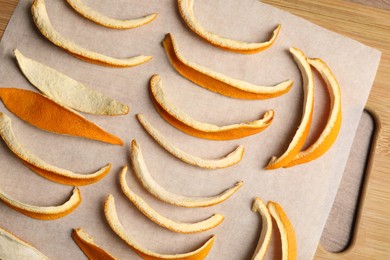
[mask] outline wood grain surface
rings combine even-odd
[[[372,111],[377,122],[377,128],[381,128],[376,137],[376,144],[371,152],[372,156],[369,167],[369,177],[363,191],[356,231],[351,245],[346,251],[336,254],[327,252],[320,246],[315,259],[388,259],[390,255],[390,185],[388,179],[390,164],[390,116],[389,112],[390,106],[390,12],[383,10],[346,1],[334,0],[319,0],[315,1],[307,0],[263,0],[263,2],[268,3],[302,17],[324,27],[357,40],[382,51],[382,57],[376,79],[367,104],[367,108]],[[17,3],[17,0],[0,0],[0,37],[2,36],[8,21]],[[362,2],[366,2],[375,5],[375,1],[367,0],[358,0]],[[387,9],[386,1],[380,1]]]

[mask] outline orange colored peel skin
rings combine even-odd
[[[5,200],[1,199],[6,205],[15,210],[25,215],[35,219],[44,220],[53,220],[61,218],[71,213],[80,205],[82,201],[80,191],[77,187],[74,191],[71,197],[76,196],[78,197],[77,203],[74,204],[66,210],[55,214],[50,214],[35,212],[21,208],[22,207],[17,207],[9,203]]]
[[[275,219],[277,225],[282,237],[282,260],[295,260],[297,257],[297,249],[295,232],[293,227],[288,217],[281,206],[275,202],[269,201],[267,206],[270,211],[271,216]]]
[[[13,113],[20,118],[36,127],[53,133],[77,136],[117,145],[123,145],[123,142],[117,137],[103,130],[103,129],[76,113],[59,105],[53,101],[37,93],[27,90],[11,88],[0,88],[0,98],[6,107]]]
[[[77,228],[78,229],[73,229],[72,234],[73,235],[71,235],[73,239],[79,247],[89,259],[96,260],[100,259],[105,260],[117,260],[117,259],[107,252],[93,243],[84,239],[83,238],[83,237],[79,235],[79,233],[81,229]]]
[[[298,128],[293,138],[286,151],[280,156],[278,158],[274,157],[271,160],[265,168],[268,170],[280,168],[285,166],[292,161],[295,157],[301,150],[305,143],[310,130],[312,120],[314,105],[314,81],[311,69],[303,52],[296,48],[291,48],[290,51],[293,55],[296,62],[301,72],[303,80],[304,96],[304,102],[302,119]]]
[[[80,186],[89,185],[97,182],[103,178],[109,173],[111,168],[111,164],[109,164],[109,166],[105,172],[95,178],[85,179],[76,179],[66,176],[53,173],[44,169],[39,168],[21,159],[26,166],[39,175],[51,181],[61,184],[73,186]]]
[[[185,64],[178,56],[175,51],[173,43],[173,39],[171,34],[167,34],[163,41],[163,45],[170,60],[173,66],[181,75],[194,83],[203,87],[211,91],[230,97],[241,99],[255,100],[258,99],[267,99],[276,97],[284,94],[288,92],[291,88],[293,83],[291,82],[288,87],[280,91],[272,93],[256,93],[250,92],[236,88],[222,81],[205,74]],[[274,87],[270,87],[269,86],[270,90]]]
[[[327,124],[319,137],[310,147],[305,150],[300,152],[293,160],[284,167],[291,167],[300,164],[309,162],[316,159],[326,153],[330,148],[336,140],[340,130],[342,121],[341,98],[340,88],[336,78],[325,62],[320,59],[316,58],[317,59],[308,59],[309,64],[313,67],[320,73],[326,84],[329,94],[331,102],[330,107],[330,112]]]
[[[152,101],[158,113],[169,123],[178,129],[190,135],[201,138],[212,140],[230,140],[237,139],[245,137],[256,134],[262,131],[268,127],[273,121],[274,115],[274,111],[270,110],[265,113],[263,117],[263,121],[261,125],[257,124],[259,120],[242,124],[238,127],[223,129],[224,130],[219,129],[218,131],[203,131],[202,129],[198,129],[182,121],[178,118],[169,113],[157,100],[153,91],[154,86],[157,85],[161,78],[157,75],[155,75],[151,78],[150,85],[150,92]]]

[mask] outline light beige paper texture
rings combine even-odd
[[[86,258],[70,237],[72,228],[82,227],[95,238],[95,242],[120,259],[137,259],[136,255],[110,230],[103,216],[103,202],[109,192],[115,196],[119,217],[127,232],[143,246],[161,253],[182,253],[195,249],[214,233],[217,240],[207,259],[249,259],[253,254],[260,232],[259,215],[250,211],[253,200],[257,195],[265,201],[272,200],[279,202],[284,208],[296,230],[299,259],[312,259],[342,176],[356,129],[370,90],[380,58],[380,52],[312,24],[300,18],[253,0],[232,1],[222,0],[196,0],[194,9],[196,15],[205,28],[226,37],[254,42],[268,39],[270,33],[278,23],[282,23],[282,30],[274,46],[267,51],[252,55],[242,55],[224,51],[209,45],[189,30],[180,18],[175,0],[150,0],[146,1],[126,0],[104,1],[83,0],[86,4],[111,17],[124,18],[138,17],[158,11],[159,17],[150,24],[133,30],[117,31],[99,26],[83,18],[69,7],[65,1],[46,0],[48,13],[54,27],[62,34],[80,45],[104,54],[123,58],[141,54],[154,56],[153,60],[134,68],[116,69],[90,64],[77,59],[47,41],[36,29],[30,14],[31,1],[21,0],[0,43],[0,86],[34,90],[18,69],[12,51],[16,47],[25,55],[54,68],[130,106],[131,110],[127,116],[107,117],[86,115],[86,117],[124,140],[127,145],[120,147],[74,137],[57,135],[39,130],[15,117],[0,103],[0,110],[11,117],[15,134],[27,148],[48,162],[78,172],[90,172],[110,162],[114,164],[111,173],[97,184],[81,187],[83,202],[75,212],[62,219],[50,222],[33,220],[0,203],[0,225],[31,243],[52,259],[81,259]],[[341,132],[334,146],[321,158],[310,163],[287,169],[268,171],[262,169],[272,155],[280,155],[286,148],[299,124],[302,108],[302,89],[300,73],[288,51],[289,47],[298,47],[310,57],[321,57],[327,62],[339,81],[342,93],[343,117]],[[158,201],[143,189],[131,173],[128,178],[129,185],[153,207],[163,215],[178,221],[198,221],[216,213],[224,214],[225,220],[219,227],[203,233],[190,235],[177,234],[162,228],[147,219],[124,197],[119,186],[119,171],[122,166],[129,163],[129,144],[134,137],[141,146],[148,167],[154,179],[169,191],[192,196],[214,195],[242,179],[245,185],[225,203],[208,208],[194,209],[180,208]],[[168,31],[174,35],[184,58],[235,78],[261,85],[270,85],[289,79],[295,80],[290,93],[275,99],[251,101],[233,99],[205,90],[183,78],[172,68],[164,52],[161,42]],[[275,109],[274,123],[260,134],[242,139],[224,142],[203,140],[184,134],[161,119],[153,107],[149,97],[148,84],[150,77],[156,73],[161,75],[167,97],[184,111],[200,121],[223,125],[258,119],[267,109]],[[1,143],[0,172],[1,188],[10,195],[24,202],[42,206],[62,203],[71,193],[72,188],[45,180],[28,169]],[[143,113],[153,125],[182,150],[207,158],[217,158],[241,144],[247,148],[241,163],[228,169],[216,170],[205,170],[188,165],[174,158],[149,137],[136,120],[135,113]],[[327,116],[328,99],[322,82],[317,77],[312,139],[319,133]],[[280,255],[280,241],[276,230],[266,259]]]

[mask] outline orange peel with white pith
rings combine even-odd
[[[166,53],[173,67],[184,77],[198,85],[209,90],[229,97],[241,99],[267,99],[277,97],[286,93],[290,90],[293,83],[292,79],[280,83],[274,86],[262,86],[256,85],[240,80],[235,79],[202,66],[185,60],[180,53],[177,45],[172,35],[168,33],[163,41],[163,43]]]
[[[158,14],[154,13],[140,18],[128,20],[121,20],[108,17],[99,12],[92,9],[86,5],[80,0],[67,0],[68,4],[77,12],[84,17],[98,24],[109,28],[118,29],[130,29],[142,26],[151,22],[157,18]]]
[[[229,167],[239,163],[242,159],[244,152],[244,146],[241,145],[227,155],[222,158],[218,159],[204,159],[185,152],[178,148],[172,144],[156,129],[150,124],[144,115],[138,113],[137,118],[138,120],[143,127],[153,138],[158,144],[171,154],[182,161],[195,166],[208,169],[217,169]]]
[[[295,156],[293,160],[288,163],[285,167],[289,167],[300,164],[309,162],[316,159],[321,156],[328,151],[333,144],[336,140],[340,130],[342,121],[341,96],[340,87],[336,78],[326,63],[322,60],[318,58],[313,59],[309,58],[311,59],[307,59],[309,64],[318,71],[325,82],[330,98],[330,113],[328,117],[327,122],[325,127],[316,141],[305,150],[300,152]]]
[[[31,9],[33,19],[39,31],[51,42],[57,46],[63,49],[74,56],[80,59],[88,62],[97,64],[102,65],[114,67],[129,67],[139,65],[148,61],[153,58],[150,56],[144,56],[142,55],[126,59],[120,59],[111,57],[95,52],[89,50],[76,44],[59,34],[53,27],[48,16],[44,0],[34,0]]]
[[[259,133],[268,127],[272,123],[274,115],[274,111],[270,110],[265,113],[262,119],[257,120],[250,122],[223,126],[219,126],[198,121],[193,118],[179,109],[166,98],[162,88],[162,81],[160,75],[153,75],[150,81],[150,89],[153,103],[156,109],[165,120],[180,130],[190,135],[201,138],[213,140],[229,140],[241,138]]]
[[[104,206],[104,211],[105,217],[109,225],[114,232],[130,247],[140,256],[145,259],[155,260],[162,259],[192,260],[200,259],[204,259],[208,254],[211,249],[215,239],[214,235],[199,248],[191,252],[181,254],[169,255],[161,254],[154,252],[139,245],[136,242],[132,237],[128,235],[120,222],[116,211],[114,198],[110,193],[106,199]]]
[[[271,215],[276,222],[280,233],[282,246],[282,260],[295,260],[296,258],[297,251],[295,231],[288,217],[281,206],[275,202],[269,201],[267,206]]]
[[[72,232],[72,237],[75,242],[83,252],[88,258],[94,260],[94,259],[113,260],[117,260],[117,258],[113,256],[109,253],[104,250],[94,243],[94,241],[93,237],[88,234],[84,229],[80,228],[75,228]]]
[[[0,259],[5,259],[3,260],[9,259],[13,260],[14,259],[19,259],[40,260],[48,260],[50,259],[33,246],[27,242],[21,239],[10,232],[0,227]]]
[[[74,188],[72,195],[66,202],[61,205],[57,206],[46,206],[48,207],[40,206],[35,206],[23,203],[11,197],[1,190],[0,191],[0,200],[4,202],[8,206],[21,213],[32,218],[43,220],[52,220],[61,218],[69,214],[75,210],[81,203],[81,196],[79,188]]]
[[[128,114],[129,110],[128,106],[119,102],[92,88],[87,86],[56,70],[39,62],[26,57],[17,49],[14,49],[14,53],[19,67],[23,74],[33,86],[40,90],[43,94],[53,100],[57,103],[69,108],[71,108],[81,112],[100,115],[121,115]]]
[[[261,225],[262,227],[258,243],[254,254],[252,258],[252,260],[263,260],[266,253],[271,239],[272,233],[272,221],[271,216],[267,207],[261,199],[257,197],[253,203],[252,207],[252,211],[257,212],[258,212],[261,218]]]
[[[130,154],[132,166],[135,174],[146,190],[155,197],[160,200],[176,206],[191,208],[198,207],[206,207],[214,205],[221,203],[227,199],[231,196],[243,185],[242,181],[238,182],[232,187],[219,194],[214,196],[204,197],[195,197],[183,196],[178,194],[172,193],[166,190],[162,187],[153,179],[148,170],[144,161],[141,149],[135,140],[133,140],[131,146],[131,152]]]
[[[197,233],[209,230],[216,227],[223,222],[224,216],[220,214],[215,214],[209,218],[199,222],[193,223],[187,223],[174,221],[163,216],[156,211],[151,207],[140,197],[133,192],[129,187],[127,183],[126,178],[127,166],[124,166],[120,174],[120,182],[121,188],[123,192],[130,201],[147,217],[152,221],[157,224],[174,232],[188,234]]]
[[[297,48],[290,48],[290,52],[291,52],[293,56],[295,61],[300,69],[303,81],[304,98],[303,111],[302,118],[299,126],[294,136],[287,149],[281,156],[277,157],[272,157],[265,169],[269,170],[271,169],[275,169],[286,166],[289,163],[295,158],[301,150],[305,142],[309,132],[312,120],[314,104],[314,81],[313,76],[310,65],[307,61],[305,54]]]
[[[249,43],[237,40],[229,39],[218,35],[209,31],[205,30],[196,18],[194,14],[193,7],[194,0],[178,0],[178,6],[181,16],[190,29],[203,39],[209,43],[222,49],[234,52],[245,54],[250,54],[257,53],[266,49],[272,46],[276,39],[281,29],[281,25],[278,25],[274,31],[273,30],[272,36],[268,41],[259,43]]]
[[[9,149],[21,160],[31,169],[47,179],[59,183],[67,185],[75,186],[86,185],[94,183],[98,181],[104,177],[108,174],[111,168],[111,164],[108,164],[97,171],[90,174],[85,174],[77,173],[51,165],[41,159],[22,146],[18,141],[16,137],[13,132],[11,124],[11,119],[6,115],[0,112],[0,135]]]

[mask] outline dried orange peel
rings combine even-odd
[[[199,222],[193,223],[187,223],[174,221],[163,216],[157,212],[151,207],[140,197],[133,192],[129,187],[127,183],[126,178],[127,166],[124,166],[121,172],[120,177],[120,182],[121,188],[123,192],[130,201],[147,217],[152,221],[157,224],[174,232],[188,234],[201,232],[209,230],[221,224],[224,219],[224,216],[220,214],[215,214],[209,218],[205,220]]]
[[[155,197],[160,200],[176,206],[191,208],[198,207],[206,207],[214,205],[221,203],[227,199],[232,195],[243,185],[242,181],[238,182],[232,187],[226,190],[218,195],[206,197],[192,197],[184,196],[169,192],[159,185],[151,176],[147,168],[143,158],[142,152],[140,147],[134,139],[131,145],[131,161],[133,169],[135,174],[142,184],[147,191]]]
[[[81,196],[79,188],[74,188],[72,196],[64,203],[58,206],[50,206],[46,207],[42,206],[35,206],[23,203],[11,197],[1,190],[0,191],[0,200],[10,207],[19,212],[23,214],[32,218],[43,220],[53,220],[61,218],[69,214],[75,210],[81,203]]]
[[[53,27],[48,16],[44,0],[35,0],[31,8],[32,16],[35,23],[40,32],[50,41],[57,46],[64,49],[64,50],[78,58],[85,61],[101,65],[116,67],[129,67],[139,65],[148,61],[153,58],[150,56],[138,56],[126,59],[119,59],[111,57],[95,52],[91,51],[80,46],[65,38],[56,31]]]
[[[128,106],[118,102],[115,100],[63,74],[43,64],[28,58],[23,55],[19,50],[15,49],[14,52],[19,66],[22,72],[32,85],[41,91],[45,95],[56,102],[62,105],[76,110],[82,112],[101,115],[123,115],[129,112]]]
[[[275,220],[281,235],[282,251],[282,260],[295,260],[296,258],[297,247],[296,246],[296,238],[294,229],[289,219],[283,209],[278,203],[270,201],[267,206],[271,215]]]
[[[194,0],[178,0],[178,5],[180,13],[183,19],[190,29],[203,39],[213,45],[225,50],[227,50],[244,54],[251,54],[259,52],[264,50],[272,46],[276,39],[280,31],[281,25],[278,25],[273,32],[272,37],[268,41],[260,43],[249,43],[241,41],[225,38],[204,29],[195,17],[193,9],[193,4]]]
[[[250,122],[223,126],[219,126],[198,121],[193,118],[179,109],[166,98],[162,88],[162,81],[159,75],[155,75],[151,78],[150,87],[153,104],[161,116],[168,122],[180,130],[192,136],[213,140],[229,140],[241,138],[259,133],[269,126],[272,123],[274,115],[274,111],[270,110],[265,113],[262,119]]]
[[[0,112],[0,135],[9,149],[21,160],[29,167],[33,170],[38,169],[37,173],[50,180],[63,184],[75,186],[86,185],[94,183],[98,181],[108,174],[111,168],[111,164],[106,165],[97,171],[93,173],[89,174],[83,174],[77,173],[51,165],[36,156],[22,146],[18,141],[16,137],[13,132],[11,124],[11,119],[4,114]],[[41,174],[42,172],[47,174]]]
[[[291,52],[301,72],[303,80],[304,99],[303,110],[302,118],[299,126],[295,134],[286,151],[279,157],[272,157],[269,163],[266,167],[266,169],[275,169],[286,166],[289,163],[295,158],[301,150],[305,142],[309,132],[311,124],[313,112],[314,102],[314,81],[311,69],[309,64],[303,52],[296,48],[290,48],[290,52]]]
[[[202,168],[211,169],[216,169],[225,168],[239,163],[242,159],[244,152],[244,146],[240,145],[233,151],[227,155],[222,158],[218,159],[204,159],[185,152],[178,148],[172,144],[156,129],[149,123],[144,115],[138,113],[137,118],[138,120],[143,127],[153,138],[158,144],[171,154],[177,158],[191,165],[197,166]]]
[[[252,260],[263,260],[266,253],[271,239],[272,233],[272,221],[271,216],[267,207],[264,203],[260,198],[255,198],[255,200],[252,206],[252,211],[257,212],[258,212],[261,218],[262,227],[257,247],[256,248],[255,252],[252,258]]]
[[[140,256],[145,259],[157,260],[158,259],[174,259],[187,260],[204,259],[208,254],[214,242],[215,237],[213,236],[202,246],[196,250],[188,253],[171,255],[158,254],[139,245],[136,242],[133,238],[126,233],[123,227],[118,218],[115,206],[114,198],[112,195],[108,195],[104,205],[104,211],[105,217],[109,225],[114,232],[130,247]]]
[[[86,5],[80,0],[67,0],[70,6],[81,15],[86,18],[98,24],[109,28],[118,29],[130,29],[138,27],[149,23],[153,21],[158,15],[157,13],[151,14],[141,18],[128,20],[124,20],[114,19],[106,16],[92,9]]]
[[[180,53],[177,45],[172,35],[171,34],[167,34],[163,42],[166,53],[173,67],[184,77],[198,85],[211,91],[230,97],[242,99],[264,99],[273,98],[287,93],[290,89],[294,81],[288,80],[273,86],[259,86],[244,81],[231,78],[221,73],[216,72],[197,64],[185,60]]]
[[[104,250],[94,243],[94,240],[84,229],[80,228],[75,228],[72,232],[72,237],[75,242],[84,253],[89,259],[97,259],[112,260],[116,260],[117,258],[113,256]]]
[[[50,259],[37,249],[30,244],[15,236],[15,235],[4,229],[0,228],[0,259],[18,259],[41,260],[47,260]]]
[[[123,145],[123,142],[117,137],[105,131],[95,124],[89,121],[77,113],[64,107],[45,97],[37,93],[27,90],[12,88],[0,88],[0,98],[5,106],[14,114],[23,120],[36,127],[47,131],[59,134],[71,135],[90,139],[117,145]]]
[[[341,126],[342,119],[341,100],[341,95],[340,88],[338,82],[336,78],[330,69],[325,62],[320,59],[316,58],[317,59],[307,59],[309,64],[316,69],[324,80],[330,97],[330,113],[328,118],[327,123],[324,129],[321,133],[319,137],[310,147],[305,150],[300,152],[295,156],[293,160],[288,163],[285,167],[289,167],[300,164],[308,162],[318,158],[328,151],[335,141],[339,133]]]

